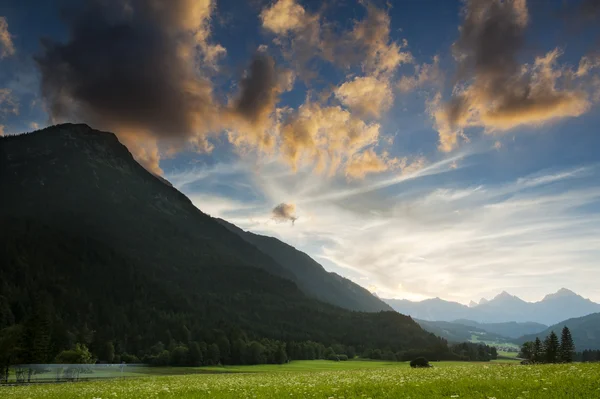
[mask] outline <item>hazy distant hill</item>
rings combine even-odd
[[[536,334],[527,335],[522,337],[517,340],[518,343],[522,343],[528,341],[533,341],[538,336],[542,341],[553,330],[560,338],[560,334],[564,326],[567,326],[571,332],[576,347],[576,351],[582,351],[587,349],[600,350],[600,313],[595,313],[586,316],[565,320],[549,327],[545,330]]]
[[[504,343],[511,346],[513,345],[512,339],[504,336],[489,332],[481,328],[475,327],[454,322],[436,321],[430,321],[415,319],[419,325],[426,330],[451,342],[459,343],[462,342],[493,342],[499,344]]]
[[[549,294],[542,300],[538,302],[527,302],[506,292],[502,292],[491,300],[482,300],[475,306],[466,306],[459,303],[443,300],[438,298],[415,302],[405,300],[383,299],[398,312],[410,315],[417,319],[444,321],[451,321],[459,319],[472,320],[481,323],[532,322],[550,325],[569,318],[584,316],[596,312],[600,312],[600,305],[582,297],[571,291],[563,288],[553,294]]]
[[[112,341],[120,352],[140,353],[158,342],[188,342],[191,337],[197,340],[214,340],[214,329],[243,332],[251,337],[265,337],[286,340],[313,340],[329,344],[337,342],[358,347],[368,346],[398,350],[440,346],[439,339],[423,330],[410,318],[391,311],[374,313],[352,312],[311,298],[298,287],[295,274],[211,217],[198,210],[187,197],[140,166],[113,134],[96,131],[85,125],[64,124],[25,135],[0,137],[0,308],[0,328],[16,323],[28,323],[33,317],[52,328],[52,348],[65,348],[76,339],[83,343],[92,340],[92,346]]]
[[[385,310],[392,311],[391,307],[362,287],[345,278],[333,273],[328,272],[318,263],[306,254],[275,238],[247,232],[224,220],[217,219],[222,224],[271,257],[295,276],[295,281],[302,290],[309,295],[320,300],[345,308],[352,310],[367,311],[371,312]]]
[[[479,323],[472,320],[462,319],[458,319],[453,322],[456,323],[477,328],[491,333],[510,338],[518,338],[524,335],[539,333],[549,327],[543,324],[532,322],[519,322],[521,323],[514,322],[492,323]]]

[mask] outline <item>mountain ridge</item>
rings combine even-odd
[[[51,327],[52,349],[67,349],[77,339],[96,351],[108,342],[114,342],[116,352],[145,356],[157,342],[175,345],[191,341],[215,342],[217,333],[234,339],[277,339],[285,341],[314,341],[329,345],[338,343],[362,350],[369,347],[395,350],[447,350],[445,344],[432,334],[425,332],[410,317],[390,311],[368,313],[351,311],[311,298],[298,287],[290,271],[195,206],[185,195],[153,175],[136,162],[114,134],[96,131],[82,124],[62,124],[27,134],[0,138],[0,240],[0,259],[8,261],[0,263],[0,329],[14,325],[27,325],[38,318]],[[51,359],[39,359],[40,364]]]
[[[296,276],[295,280],[303,290],[315,298],[347,309],[372,312],[385,310],[389,312],[393,310],[389,305],[373,295],[363,287],[335,273],[328,272],[317,262],[305,253],[276,238],[245,231],[225,220],[216,218],[217,221],[249,242],[284,266]]]
[[[525,301],[518,297],[503,291],[490,300],[482,298],[476,306],[469,306],[458,303],[437,298],[415,302],[407,300],[389,299],[382,299],[397,311],[413,316],[414,318],[432,321],[451,321],[459,319],[467,319],[482,323],[521,322],[533,322],[547,325],[551,325],[573,317],[580,317],[600,311],[600,305],[565,288],[561,288],[557,292],[546,295],[541,301],[529,302]]]
[[[536,334],[524,335],[516,341],[521,344],[527,341],[534,341],[537,336],[543,341],[545,337],[553,331],[559,336],[564,326],[568,327],[575,343],[576,351],[591,350],[600,350],[600,313],[594,313],[581,317],[567,319],[550,326],[546,329]]]

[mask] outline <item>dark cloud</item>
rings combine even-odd
[[[235,110],[246,119],[253,123],[257,123],[263,118],[265,113],[271,112],[276,101],[278,89],[278,80],[273,59],[263,54],[258,54],[251,64],[247,75],[241,80],[240,84],[241,92],[235,104]]]
[[[463,9],[464,21],[460,29],[460,37],[453,45],[453,53],[458,63],[458,79],[463,82],[457,85],[449,102],[439,106],[439,97],[434,100],[431,109],[440,137],[440,150],[449,151],[456,147],[459,137],[464,136],[462,129],[471,126],[485,127],[486,131],[507,130],[520,125],[537,125],[556,119],[578,116],[587,111],[590,106],[587,93],[579,87],[574,87],[573,72],[564,66],[558,65],[558,59],[563,53],[557,48],[542,56],[536,57],[532,64],[519,64],[518,56],[525,42],[525,32],[529,19],[528,11],[525,0],[467,0]]]
[[[295,204],[290,204],[282,203],[275,207],[272,211],[272,215],[273,219],[279,222],[284,222],[291,221],[293,225],[298,218],[295,213]]]
[[[43,42],[43,51],[36,59],[41,75],[42,93],[52,120],[67,120],[88,122],[98,128],[114,130],[130,147],[134,153],[147,152],[152,140],[164,140],[171,146],[180,146],[188,141],[200,146],[206,145],[203,135],[216,124],[215,116],[218,110],[213,101],[211,83],[201,75],[197,59],[214,57],[219,47],[208,45],[208,21],[212,7],[211,2],[197,2],[190,0],[154,1],[133,0],[127,1],[111,0],[88,2],[77,10],[64,15],[64,19],[69,31],[69,39],[64,43],[47,40]],[[142,140],[145,144],[137,151],[134,145]],[[145,165],[155,170],[159,165]]]

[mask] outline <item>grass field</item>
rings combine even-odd
[[[201,374],[154,376],[56,384],[35,384],[27,386],[0,387],[0,395],[3,399],[42,398],[54,399],[97,398],[161,398],[322,398],[326,399],[371,398],[522,398],[600,398],[600,365],[586,364],[519,366],[517,362],[475,363],[441,362],[429,369],[412,369],[405,363],[391,363],[372,361],[329,362],[325,361],[298,361],[282,366],[254,366],[219,368],[220,374],[209,374],[217,370],[210,368],[188,368],[187,372]]]

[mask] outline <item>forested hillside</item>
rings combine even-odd
[[[595,313],[583,317],[573,318],[566,320],[551,326],[545,330],[536,334],[527,335],[518,339],[519,344],[529,341],[534,341],[536,337],[542,339],[553,331],[559,333],[567,325],[572,335],[576,350],[579,352],[586,350],[600,350],[600,313]]]
[[[50,362],[61,350],[74,348],[77,343],[88,345],[95,357],[105,360],[115,356],[130,359],[147,359],[159,363],[194,363],[282,361],[283,355],[311,357],[325,346],[337,345],[338,351],[356,351],[376,348],[399,352],[410,350],[446,353],[446,343],[421,329],[411,318],[394,312],[365,313],[348,311],[309,297],[296,285],[296,276],[278,262],[194,207],[186,197],[142,168],[112,134],[95,131],[86,126],[68,124],[25,135],[0,138],[0,210],[1,234],[0,259],[0,347],[12,342],[13,356],[24,362]]]

